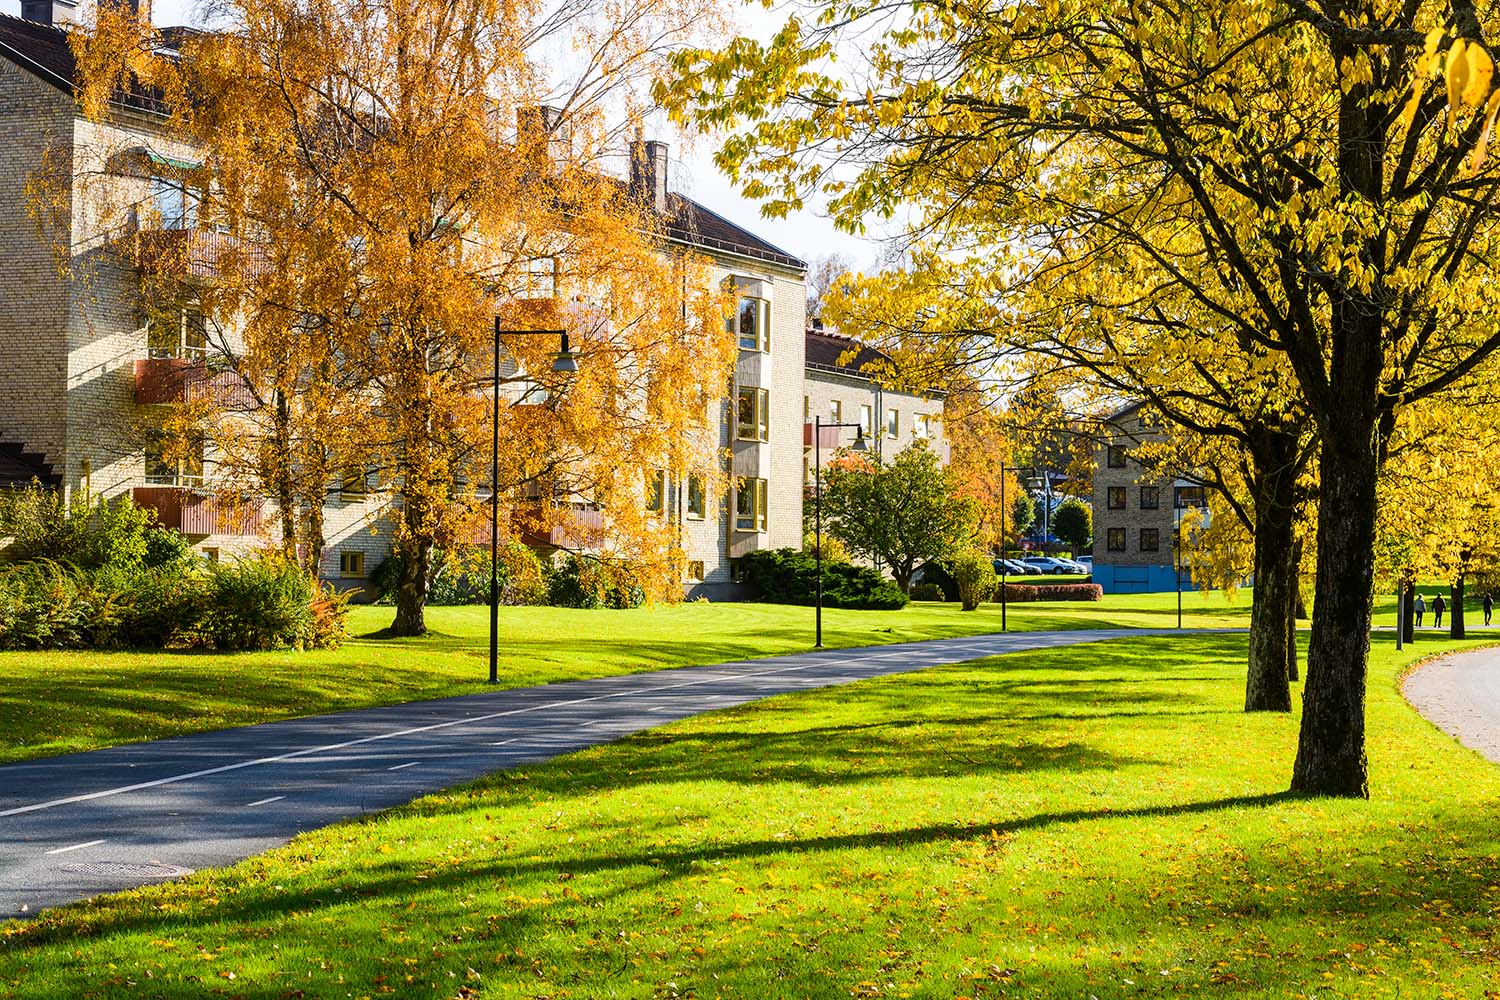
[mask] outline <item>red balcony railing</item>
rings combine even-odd
[[[251,536],[261,533],[262,502],[258,500],[227,503],[212,494],[206,495],[193,490],[169,486],[147,486],[133,489],[133,499],[137,506],[155,511],[162,525],[191,536],[218,535]]]
[[[207,400],[226,410],[248,411],[254,407],[254,397],[245,381],[235,371],[212,371],[202,358],[149,358],[134,361],[135,402],[140,405],[187,403]]]

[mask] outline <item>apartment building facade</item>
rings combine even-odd
[[[231,411],[244,387],[210,369],[210,323],[189,304],[167,308],[141,303],[141,267],[185,267],[184,279],[213,264],[216,233],[196,226],[190,194],[176,177],[202,157],[164,132],[148,98],[125,94],[105,124],[89,123],[78,112],[73,88],[74,64],[62,23],[78,16],[73,3],[27,1],[22,18],[0,14],[0,247],[11,267],[0,289],[0,339],[12,362],[0,370],[0,482],[22,483],[35,479],[63,491],[111,498],[127,495],[185,534],[206,558],[226,557],[274,541],[278,521],[268,501],[253,496],[229,503],[214,489],[213,455],[167,446],[161,429],[175,408],[211,394]],[[690,482],[660,482],[661,515],[675,520],[688,562],[686,593],[716,598],[737,596],[737,561],[753,549],[800,545],[802,406],[806,264],[668,187],[667,148],[657,142],[632,150],[630,185],[650,193],[669,247],[696,251],[714,260],[716,280],[732,283],[738,294],[733,326],[740,345],[731,395],[722,406],[721,442],[737,486],[728,497],[707,496]],[[320,576],[359,589],[388,551],[390,531],[380,529],[391,499],[358,483],[334,483],[325,510],[327,543]],[[105,179],[92,195],[69,183],[57,199],[70,259],[61,261],[51,239],[39,235],[28,187],[43,162],[63,150],[72,174]],[[124,226],[103,210],[108,203],[142,206]],[[163,45],[189,28],[158,29]],[[744,401],[750,401],[751,433],[743,434]]]
[[[1177,544],[1179,522],[1186,510],[1204,507],[1204,486],[1190,477],[1155,468],[1137,458],[1137,448],[1160,435],[1159,427],[1143,404],[1137,402],[1116,412],[1106,421],[1114,431],[1097,445],[1093,481],[1093,580],[1107,593],[1140,593],[1174,591],[1180,586],[1185,590],[1191,587],[1191,572],[1184,564],[1179,572]]]
[[[916,393],[883,388],[873,370],[887,358],[882,353],[815,323],[805,332],[806,356],[803,396],[804,437],[802,482],[809,489],[814,483],[815,458],[826,466],[838,448],[852,445],[858,432],[863,436],[868,452],[887,460],[919,440],[931,447],[945,465],[949,451],[942,429],[944,398],[942,392]],[[825,423],[850,423],[858,428],[824,428],[820,448],[814,449],[814,417]]]

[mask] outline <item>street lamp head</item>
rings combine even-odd
[[[864,434],[864,427],[859,425],[856,429],[856,436],[851,448],[852,451],[859,452],[867,452],[868,448]]]
[[[579,370],[575,354],[570,349],[568,338],[566,331],[561,331],[561,347],[553,362],[552,371],[556,373],[570,374],[575,373]]]

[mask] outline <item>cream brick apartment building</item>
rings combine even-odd
[[[1137,457],[1135,449],[1159,436],[1157,425],[1144,405],[1136,402],[1114,413],[1106,422],[1114,431],[1097,445],[1093,483],[1093,580],[1107,593],[1133,593],[1173,591],[1178,587],[1176,540],[1179,515],[1186,509],[1204,506],[1204,487],[1192,477],[1148,466]],[[1191,587],[1190,572],[1184,565],[1181,582],[1183,590]]]
[[[167,461],[151,434],[169,409],[205,392],[234,394],[234,385],[207,373],[204,319],[187,306],[164,319],[146,320],[132,248],[154,241],[188,250],[171,258],[182,268],[212,267],[215,233],[196,227],[184,194],[165,166],[199,161],[194,151],[164,133],[149,101],[127,95],[102,126],[80,116],[73,92],[74,64],[64,31],[57,26],[79,14],[67,0],[25,0],[22,19],[0,14],[0,243],[9,271],[0,289],[0,338],[10,363],[0,368],[0,482],[40,480],[69,494],[80,489],[106,498],[128,495],[185,534],[207,556],[229,555],[273,540],[277,520],[265,501],[224,509],[214,491],[212,454]],[[690,595],[735,597],[736,560],[757,549],[801,544],[805,263],[669,188],[667,147],[647,142],[632,151],[630,185],[651,193],[669,245],[692,249],[713,259],[716,277],[739,290],[733,324],[741,346],[730,397],[723,403],[721,441],[738,486],[728,498],[705,496],[689,482],[662,482],[663,516],[676,521],[686,554]],[[322,577],[358,587],[388,550],[389,532],[376,530],[389,507],[387,497],[330,483]],[[123,232],[73,186],[64,193],[61,215],[73,266],[66,271],[32,219],[27,187],[50,150],[71,154],[73,176],[103,176],[113,201],[144,206]],[[158,28],[163,46],[192,28]]]

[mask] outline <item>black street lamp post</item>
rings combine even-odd
[[[501,318],[496,316],[494,324],[494,339],[492,363],[492,447],[491,490],[491,574],[489,600],[490,621],[489,626],[489,683],[498,684],[498,619],[499,597],[498,572],[498,543],[499,497],[498,492],[499,436],[500,361],[502,334],[537,336],[544,335],[560,337],[560,349],[553,361],[552,370],[558,373],[570,374],[578,370],[576,358],[570,348],[566,330],[525,330],[503,331]]]
[[[821,430],[825,428],[838,429],[852,427],[856,429],[856,436],[851,450],[862,452],[867,450],[863,425],[855,423],[823,423],[820,416],[814,415],[814,471],[815,479],[814,496],[815,518],[816,591],[815,602],[815,648],[823,648],[822,635],[823,561],[822,553],[823,539],[821,522]]]

